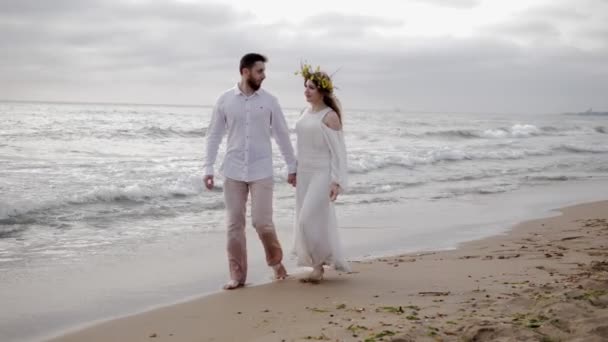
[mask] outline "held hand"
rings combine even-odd
[[[338,184],[332,182],[330,186],[330,191],[329,196],[331,201],[335,201],[337,198],[339,193],[340,187]]]
[[[214,176],[212,175],[205,175],[204,178],[204,183],[206,187],[208,190],[212,190],[214,186]]]
[[[292,174],[288,174],[287,181],[290,184],[294,187],[296,186],[296,179],[297,181],[296,173],[290,173]]]

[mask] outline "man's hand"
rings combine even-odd
[[[294,187],[296,186],[296,173],[290,173],[292,174],[288,174],[287,181],[290,184]]]
[[[330,201],[335,201],[337,198],[339,193],[340,187],[338,184],[332,182],[330,186],[330,194],[329,192]]]
[[[212,175],[205,175],[204,178],[204,183],[206,187],[208,190],[212,190],[214,186],[214,176]]]

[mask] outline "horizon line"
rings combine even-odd
[[[117,102],[95,101],[76,101],[54,100],[34,100],[12,99],[0,99],[0,103],[29,103],[52,104],[71,104],[94,105],[121,105],[144,106],[180,107],[184,107],[191,108],[195,107],[206,108],[213,108],[214,105],[208,104],[186,104],[164,103],[151,103],[129,102]],[[565,111],[559,112],[524,112],[520,111],[516,112],[512,111],[507,112],[491,111],[471,111],[473,110],[448,111],[421,109],[405,109],[398,106],[394,106],[391,108],[351,108],[348,110],[361,111],[370,111],[370,110],[382,112],[391,111],[391,112],[412,113],[435,114],[501,114],[505,115],[512,114],[539,114],[543,113],[548,114],[571,114],[572,112]],[[303,106],[283,106],[283,108],[290,109],[301,109]]]

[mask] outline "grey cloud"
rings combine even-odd
[[[558,5],[552,5],[555,7],[536,7],[528,10],[522,14],[525,16],[532,18],[540,18],[557,20],[564,21],[576,21],[585,20],[592,16],[588,13],[584,13],[580,10],[569,8],[567,6],[556,4]]]
[[[170,37],[170,35],[187,29],[189,34],[194,35],[207,32],[221,31],[225,28],[246,22],[248,18],[252,18],[251,14],[238,11],[223,5],[177,3],[168,0],[136,3],[128,3],[116,1],[94,1],[86,2],[87,6],[82,6],[85,2],[74,0],[59,0],[56,6],[47,6],[51,1],[42,2],[27,0],[21,1],[9,1],[1,3],[3,7],[0,13],[0,24],[3,29],[0,33],[5,43],[37,45],[43,43],[66,43],[94,45],[100,41],[115,39],[120,43],[122,39],[135,43]],[[37,3],[42,4],[38,9]]]
[[[310,25],[313,26],[340,27],[348,26],[349,27],[362,27],[366,28],[373,27],[396,27],[404,25],[402,20],[381,18],[372,16],[356,15],[345,15],[340,13],[332,12],[309,17],[305,20],[301,28],[305,28]]]
[[[561,33],[557,26],[543,21],[519,21],[515,22],[505,23],[491,27],[491,32],[494,34],[498,34],[514,38],[518,38],[531,39],[535,40],[540,39],[557,39],[561,34]]]
[[[428,4],[432,4],[437,6],[454,8],[463,9],[469,9],[478,6],[481,2],[481,0],[416,0],[422,3]]]
[[[548,20],[566,24],[571,22],[588,23],[595,19],[608,18],[608,1],[604,0],[580,0],[575,3],[569,0],[555,0],[546,4],[533,6],[524,10],[519,13],[516,13],[516,17],[523,20],[535,20],[533,19]]]
[[[383,36],[374,29],[398,27],[402,22],[366,16],[349,16],[330,13],[310,18],[302,24],[282,22],[269,25],[258,24],[251,14],[223,6],[182,3],[177,5],[168,0],[130,4],[114,1],[87,2],[86,10],[77,0],[59,0],[56,7],[45,6],[35,7],[33,1],[2,1],[0,8],[0,48],[7,52],[0,55],[0,94],[19,99],[40,99],[211,104],[218,93],[238,78],[238,58],[246,52],[257,51],[268,55],[270,59],[266,84],[285,104],[302,105],[301,80],[292,75],[303,58],[335,73],[340,95],[346,107],[400,107],[436,110],[509,110],[517,111],[564,110],[608,106],[604,91],[608,88],[608,48],[583,49],[560,42],[565,5],[561,4],[523,13],[513,20],[496,26],[477,36],[459,39],[447,37],[428,39]],[[592,9],[566,19],[593,40],[606,38],[606,31],[595,23]],[[549,46],[523,45],[513,41],[512,37],[523,39],[545,39],[556,42]],[[310,25],[318,27],[318,31],[307,29]]]
[[[582,29],[577,32],[581,35],[580,36],[588,38],[594,40],[599,41],[608,42],[608,27],[598,28],[600,27],[597,28]]]
[[[608,48],[608,40],[602,39],[601,35],[596,38],[593,34],[590,38],[586,32],[596,32],[604,30],[608,21],[608,1],[602,0],[581,0],[574,6],[570,0],[556,0],[548,4],[534,6],[514,14],[511,19],[504,22],[486,27],[484,31],[490,36],[495,35],[504,38],[525,41],[529,44],[536,44],[540,42],[558,45],[563,44],[568,44],[580,47],[586,47],[590,46]]]
[[[74,16],[73,11],[81,6],[81,1],[62,0],[57,3],[57,7],[47,6],[36,7],[31,1],[1,3],[5,11],[0,17],[0,46],[9,53],[0,58],[6,64],[17,67],[25,62],[29,65],[37,63],[48,68],[61,67],[67,64],[77,71],[79,67],[93,66],[97,68],[118,69],[123,65],[131,68],[138,65],[164,65],[213,56],[221,52],[224,41],[234,40],[233,36],[239,34],[232,29],[236,23],[246,23],[247,14],[233,10],[229,7],[213,5],[177,4],[166,1],[155,1],[150,4],[122,4],[118,2],[88,2],[88,8]]]
[[[52,15],[58,13],[65,13],[68,11],[80,11],[85,10],[88,8],[101,6],[104,2],[97,0],[86,1],[64,0],[45,1],[27,0],[3,0],[0,4],[0,13],[4,16],[18,16],[22,15],[35,16],[43,16]]]
[[[374,42],[362,47],[340,39],[313,40],[303,35],[297,38],[298,45],[292,47],[291,53],[298,51],[297,56],[305,55],[314,64],[319,64],[330,72],[341,69],[335,76],[336,83],[341,89],[338,94],[346,99],[345,103],[353,106],[374,107],[369,103],[399,106],[412,109],[429,109],[449,111],[460,109],[498,111],[524,111],[528,112],[574,110],[593,104],[597,107],[608,106],[608,101],[602,93],[608,88],[608,50],[590,52],[567,46],[541,49],[533,46],[523,46],[510,41],[485,37],[461,39],[449,38],[423,39],[414,40],[406,38],[389,39],[377,37]],[[273,53],[290,61],[286,52],[275,49]],[[291,69],[295,68],[296,61],[291,58]],[[291,101],[297,101],[297,94]]]
[[[142,18],[152,18],[156,17],[162,20],[173,19],[180,21],[188,21],[199,22],[206,25],[211,24],[219,25],[251,18],[251,13],[235,10],[229,6],[220,4],[204,4],[177,2],[166,0],[156,0],[136,2],[129,2],[117,0],[90,0],[84,1],[68,0],[39,1],[35,0],[3,0],[0,4],[0,16],[7,17],[19,16],[23,18],[27,17],[37,21],[43,18],[61,17],[65,19],[73,19],[73,15],[95,20],[102,20],[115,19],[136,21]],[[88,24],[104,24],[104,21],[93,21]]]
[[[393,28],[397,28],[403,26],[404,22],[400,20],[382,18],[370,16],[358,15],[346,15],[339,13],[332,12],[314,16],[307,18],[304,22],[299,25],[293,25],[292,30],[299,32],[310,32],[316,34],[320,32],[328,36],[339,37],[345,39],[356,39],[358,40],[373,37],[374,31],[378,29]]]

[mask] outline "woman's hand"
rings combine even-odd
[[[330,185],[330,194],[329,192],[330,201],[335,201],[337,198],[340,191],[340,186],[336,183],[332,182]]]

